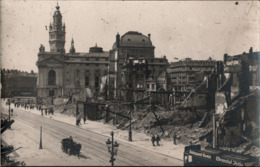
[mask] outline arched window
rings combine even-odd
[[[56,85],[56,72],[54,70],[50,70],[48,74],[48,85]]]

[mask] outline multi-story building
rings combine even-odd
[[[146,36],[141,33],[133,31],[129,31],[120,38],[120,36],[118,33],[116,37],[116,41],[113,46],[111,53],[111,61],[114,60],[116,66],[111,68],[111,73],[116,74],[116,82],[118,82],[119,87],[123,88],[124,90],[120,89],[120,93],[123,97],[127,97],[129,100],[133,98],[133,93],[137,94],[139,92],[144,95],[150,91],[167,90],[167,83],[166,70],[169,65],[168,61],[165,56],[161,58],[155,57],[154,52],[154,47],[151,40],[151,35]]]
[[[84,53],[76,52],[73,39],[72,38],[70,52],[67,54],[64,47],[65,43],[65,38],[66,28],[64,23],[62,23],[62,16],[60,12],[60,8],[57,4],[53,17],[53,23],[50,24],[49,29],[49,37],[50,51],[45,51],[45,47],[41,44],[39,51],[37,64],[39,72],[37,87],[37,95],[41,97],[60,96],[77,94],[81,100],[98,94],[100,89],[106,87],[105,91],[106,99],[110,100],[119,99],[124,95],[126,88],[132,91],[138,89],[145,91],[167,90],[166,70],[169,64],[165,56],[162,58],[156,58],[154,55],[154,46],[152,45],[150,33],[146,36],[138,32],[130,31],[125,34],[120,38],[119,34],[116,35],[116,41],[110,51],[105,51],[100,47],[96,46],[89,49],[89,53]],[[124,68],[131,60],[134,68]],[[139,62],[146,62],[147,67],[143,68],[139,66]]]
[[[175,101],[177,104],[183,101],[196,87],[202,83],[205,77],[209,75],[213,71],[216,64],[216,61],[210,58],[207,60],[193,60],[190,58],[186,58],[183,60],[181,60],[177,62],[172,62],[168,70],[168,72],[170,76],[170,86],[169,86],[172,91],[174,91]]]
[[[32,71],[29,73],[16,70],[2,69],[1,72],[1,82],[2,86],[1,93],[1,97],[5,97],[24,96],[36,96],[36,89],[37,77],[37,73],[35,73]]]
[[[50,24],[49,29],[49,38],[50,50],[49,52],[45,51],[45,47],[41,44],[39,51],[37,64],[39,72],[37,87],[37,95],[41,97],[56,96],[78,94],[80,99],[84,99],[88,97],[91,97],[97,93],[100,86],[100,81],[103,76],[107,75],[108,71],[109,59],[109,51],[103,51],[102,47],[95,46],[90,48],[89,53],[85,53],[75,52],[74,42],[73,38],[71,42],[71,47],[69,53],[65,53],[65,23],[62,24],[62,16],[60,12],[60,8],[57,4],[53,17],[53,23]]]
[[[234,146],[239,145],[244,138],[245,137],[250,140],[254,141],[259,136],[253,134],[258,130],[259,124],[259,93],[260,88],[259,73],[259,64],[260,52],[253,52],[253,48],[250,48],[248,53],[244,52],[242,54],[231,56],[225,53],[224,58],[223,70],[218,70],[218,85],[215,97],[215,121],[219,122],[219,126],[215,126],[213,129],[213,135],[215,131],[215,137],[216,145],[221,146]]]
[[[215,66],[216,62],[216,61],[210,58],[207,60],[193,60],[190,58],[186,58],[186,59],[178,61],[179,62],[172,62],[170,66],[170,71],[169,69],[171,80],[171,86],[177,91],[190,91],[199,83],[203,80],[205,76],[211,73]]]
[[[226,80],[231,80],[231,98],[233,98],[238,95],[244,95],[255,89],[259,89],[260,84],[259,79],[259,57],[260,53],[258,52],[253,52],[253,48],[249,48],[249,53],[244,52],[244,53],[238,55],[230,56],[226,54],[224,56],[224,73],[226,77]]]

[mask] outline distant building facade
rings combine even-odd
[[[186,58],[186,59],[178,61],[179,62],[172,62],[170,66],[170,71],[169,69],[171,80],[171,84],[174,89],[179,91],[192,90],[197,83],[202,81],[204,77],[204,76],[208,75],[213,71],[216,64],[216,61],[211,59],[211,58],[207,60],[193,60],[190,58]],[[200,78],[196,77],[202,72],[203,72]]]
[[[115,62],[111,66],[111,73],[116,75],[115,79],[120,89],[117,93],[124,96],[119,98],[127,98],[124,100],[133,100],[135,94],[141,94],[136,98],[141,98],[140,96],[144,96],[148,94],[148,92],[162,90],[167,90],[167,79],[166,70],[169,65],[168,61],[165,55],[163,58],[159,58],[155,57],[154,52],[155,47],[152,44],[151,37],[150,33],[146,36],[141,33],[134,31],[130,31],[126,33],[121,37],[118,33],[116,36],[116,40],[111,51],[111,62]]]
[[[229,77],[226,78],[228,79],[230,78],[232,84],[231,87],[231,98],[233,98],[238,95],[243,95],[247,94],[251,91],[260,88],[259,71],[259,66],[260,60],[259,62],[260,53],[258,52],[253,52],[253,48],[250,48],[248,53],[245,52],[239,55],[230,56],[226,54],[224,56],[224,74]]]
[[[244,53],[237,55],[231,56],[227,54],[224,55],[224,64],[223,69],[219,75],[218,80],[218,88],[216,94],[216,99],[215,109],[217,114],[221,114],[225,108],[228,108],[231,103],[238,98],[242,96],[247,95],[255,91],[260,90],[259,70],[260,56],[260,52],[253,52],[253,48],[249,48],[249,53]]]
[[[191,91],[193,91],[196,87],[197,86],[203,82],[204,78],[210,74],[214,69],[216,65],[216,61],[210,58],[207,60],[193,60],[190,58],[186,58],[186,59],[178,61],[179,62],[172,62],[169,67],[168,72],[170,76],[170,89],[174,91],[175,92],[176,102],[180,102],[186,98]]]
[[[1,91],[1,97],[5,97],[24,96],[36,96],[36,89],[37,77],[37,73],[35,73],[32,71],[31,73],[25,72],[20,71],[16,70],[2,69],[1,72],[1,82],[2,86]]]
[[[166,90],[167,88],[166,70],[169,64],[166,57],[160,58],[155,58],[154,53],[155,48],[152,44],[149,33],[147,37],[139,32],[131,31],[125,33],[121,38],[119,34],[116,35],[116,41],[113,45],[111,51],[103,51],[102,47],[95,46],[90,48],[88,53],[82,53],[76,52],[73,38],[71,42],[71,48],[67,54],[64,47],[65,41],[66,28],[64,23],[62,23],[62,16],[60,12],[60,7],[56,5],[56,10],[53,16],[53,21],[49,27],[49,37],[50,51],[45,51],[45,48],[42,44],[39,49],[37,65],[39,72],[37,86],[37,95],[41,97],[64,96],[69,96],[77,93],[80,99],[91,98],[97,96],[101,91],[105,91],[105,99],[111,100],[118,99],[125,96],[127,93],[126,89],[132,91],[136,89],[139,89],[143,91],[155,91],[161,89]],[[137,66],[141,61],[146,63],[145,67]],[[132,68],[128,68],[129,63],[133,65]]]
[[[71,47],[69,53],[66,53],[64,48],[65,42],[65,35],[66,31],[64,22],[62,25],[62,16],[60,12],[60,8],[57,4],[53,17],[53,23],[50,24],[49,29],[49,38],[50,50],[49,52],[45,51],[45,47],[41,45],[39,51],[37,64],[39,73],[37,85],[37,95],[41,97],[60,96],[69,96],[73,94],[78,94],[80,99],[90,98],[96,95],[100,86],[100,81],[103,76],[107,75],[108,71],[109,59],[109,52],[103,51],[102,47],[95,46],[90,48],[88,53],[80,53],[76,51],[73,38],[71,42]]]

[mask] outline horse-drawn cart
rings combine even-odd
[[[78,155],[78,159],[79,157],[80,151],[82,146],[81,145],[81,144],[74,142],[73,143],[73,139],[71,137],[69,138],[62,139],[61,144],[61,148],[62,150],[70,155]]]

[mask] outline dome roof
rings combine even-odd
[[[152,43],[149,37],[146,36],[141,33],[134,31],[130,31],[126,33],[121,37],[120,42],[120,46],[124,46],[137,47],[155,47],[152,44]],[[116,47],[116,43],[114,43],[113,48],[114,49]]]
[[[102,47],[98,47],[97,44],[93,47],[90,47],[89,52],[90,53],[102,53],[103,52],[103,48]]]

